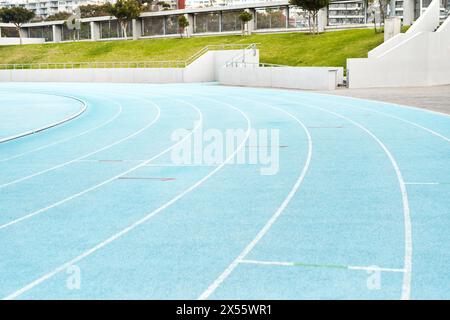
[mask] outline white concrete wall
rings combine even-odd
[[[368,52],[368,57],[371,58],[378,57],[382,55],[386,52],[403,42],[411,38],[420,32],[432,32],[436,29],[439,24],[439,0],[434,0],[427,9],[412,26],[408,29],[406,33],[400,33],[394,36],[386,41],[382,44]]]
[[[413,22],[414,20],[415,0],[404,0],[403,3],[403,25],[408,26],[410,26]]]
[[[425,86],[450,84],[450,28],[445,32],[423,32],[419,33],[407,41],[402,43],[379,57],[374,59],[348,59],[347,66],[347,71],[349,86],[351,88],[386,87]]]
[[[170,83],[183,82],[183,69],[179,68],[154,68],[150,69],[136,68],[119,68],[111,69],[107,68],[103,69],[87,69],[66,69],[34,70],[0,70],[0,82],[112,82],[135,83]]]
[[[219,69],[225,65],[229,61],[237,57],[241,57],[245,56],[245,61],[250,62],[259,62],[259,49],[253,50],[219,50],[209,51],[187,66],[184,72],[184,82],[204,82],[215,81],[218,79]]]
[[[258,87],[267,87],[297,89],[312,90],[335,90],[339,79],[343,73],[343,68],[315,67],[261,67],[248,65],[248,67],[225,67],[220,70],[219,75],[219,83],[226,85],[232,85]]]
[[[450,31],[450,20],[448,17],[442,24],[437,31],[437,32],[442,33],[440,32],[447,33],[447,35]]]
[[[450,16],[436,32],[434,31],[439,23],[439,0],[434,0],[416,23],[404,34],[397,35],[369,53],[369,59],[347,59],[347,75],[350,88],[389,87],[422,86],[450,84]]]
[[[185,68],[112,68],[57,69],[23,70],[0,70],[0,82],[90,82],[143,83],[171,83],[194,82],[207,82],[219,80],[222,84],[264,87],[321,90],[334,90],[339,82],[343,82],[343,68],[315,67],[259,67],[259,50],[247,49],[249,50],[226,50],[208,51]],[[246,61],[243,65],[251,67],[225,67],[226,63],[232,61]]]
[[[203,82],[216,81],[218,77],[218,71],[225,63],[238,55],[242,55],[243,50],[218,50],[207,52],[185,68],[95,68],[73,69],[7,70],[0,70],[0,82],[103,82],[146,83],[171,83],[194,82]],[[246,60],[251,62],[255,61],[259,61],[259,50],[253,56],[253,50],[245,50]]]
[[[400,33],[391,38],[375,48],[368,52],[368,57],[370,58],[374,58],[381,55],[385,52],[396,46],[407,38],[405,34],[406,33]]]
[[[427,8],[406,32],[407,35],[414,34],[418,32],[426,32],[424,31],[433,32],[439,26],[440,18],[440,0],[433,0]]]
[[[19,45],[20,43],[20,38],[18,37],[0,37],[0,45]],[[22,43],[25,44],[40,44],[45,43],[45,39],[43,38],[22,38]]]
[[[384,26],[384,40],[385,42],[398,34],[400,34],[401,30],[401,18],[396,16],[392,17],[389,17],[385,19]]]

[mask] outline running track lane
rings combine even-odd
[[[207,87],[210,94],[237,98],[220,100],[238,105],[251,117],[257,117],[258,111],[266,118],[261,127],[279,125],[284,129],[288,124],[267,111],[257,100],[284,108],[302,120],[311,132],[314,145],[311,167],[299,192],[267,234],[255,248],[247,259],[254,261],[296,262],[295,266],[242,263],[212,296],[218,298],[235,297],[338,298],[400,298],[404,274],[396,272],[382,272],[381,290],[368,290],[366,283],[368,275],[364,269],[347,269],[341,267],[374,265],[391,270],[401,269],[404,262],[404,224],[397,180],[391,164],[377,143],[364,131],[321,109],[327,108],[359,123],[372,132],[389,148],[404,174],[411,206],[414,250],[413,255],[412,297],[445,297],[444,285],[448,275],[443,268],[447,257],[445,247],[448,222],[444,213],[449,209],[448,200],[439,194],[446,191],[445,177],[448,166],[448,150],[444,139],[403,121],[356,108],[350,99],[341,99],[342,105],[334,105],[313,94],[204,86],[180,86],[185,95],[200,95]],[[254,237],[289,192],[293,181],[285,178],[279,186],[275,180],[260,180],[254,167],[227,166],[221,173],[159,215],[119,240],[83,260],[82,273],[87,277],[81,291],[69,292],[64,285],[67,275],[62,273],[34,288],[22,297],[117,297],[121,294],[130,297],[197,297],[225,268]],[[448,127],[443,117],[415,110],[383,105],[383,111],[419,124],[443,135]],[[297,144],[297,153],[281,158],[287,161],[281,168],[297,169],[306,150],[305,136],[300,144],[298,124],[293,123],[287,150]],[[428,223],[419,223],[419,239],[415,239],[415,203],[425,210],[418,219]],[[239,96],[256,101],[252,106],[237,104]],[[439,179],[438,184],[419,184],[425,178]],[[186,169],[163,169],[173,173],[186,174]],[[429,259],[414,258],[419,249],[422,254],[429,254]],[[108,283],[110,293],[99,287],[99,283]],[[161,91],[171,92],[171,86],[163,86]],[[417,178],[416,184],[408,184],[410,178]],[[286,178],[293,174],[294,170],[286,172]],[[431,279],[432,290],[425,282]],[[430,248],[429,239],[435,245]],[[432,128],[429,123],[438,123]],[[273,199],[266,196],[274,193]]]

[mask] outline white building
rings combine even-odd
[[[389,9],[390,15],[400,16],[402,19],[411,20],[415,20],[427,9],[431,2],[431,0],[391,0]],[[450,8],[450,0],[440,0],[440,11],[442,20],[448,15]]]
[[[73,12],[78,6],[90,4],[101,4],[107,2],[106,0],[0,0],[0,8],[4,7],[8,8],[9,7],[18,6],[23,7],[34,12],[37,16],[44,17],[44,18],[59,12]]]
[[[270,2],[274,0],[187,0],[185,1],[186,7],[187,8],[201,8],[214,6],[214,7],[218,6],[239,5],[258,3],[265,2]]]
[[[366,8],[366,0],[331,0],[327,13],[328,25],[366,24],[373,22],[373,14],[371,8]],[[73,12],[79,5],[94,4],[102,4],[109,0],[0,0],[0,7],[6,7],[19,6],[24,7],[32,11],[37,15],[45,18],[59,12]],[[400,16],[403,20],[404,24],[409,25],[418,18],[421,14],[430,4],[431,0],[388,0],[388,7],[386,10],[386,16]],[[260,3],[269,3],[274,0],[185,0],[185,4],[186,8],[195,8],[218,7],[245,5]],[[450,0],[440,0],[441,4],[441,16],[442,20],[449,14],[450,6]],[[176,9],[178,0],[166,0],[160,2],[165,2],[171,6],[171,9]]]

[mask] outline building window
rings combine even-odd
[[[61,40],[64,41],[72,41],[83,40],[87,40],[91,38],[91,32],[90,23],[82,23],[80,24],[80,28],[79,30],[75,29],[70,29],[64,24],[62,25],[61,36]]]
[[[308,28],[309,24],[308,13],[300,9],[296,8],[290,8],[289,11],[289,24],[288,24],[290,28]]]
[[[0,28],[1,33],[1,37],[19,37],[18,31],[13,27],[2,27]]]
[[[195,25],[194,32],[197,33],[220,32],[219,15],[219,13],[200,13],[195,15]]]
[[[286,28],[286,17],[285,10],[275,7],[276,8],[256,9],[256,29],[263,29]]]
[[[142,19],[142,30],[143,36],[151,36],[164,35],[164,18],[165,17],[162,16],[158,17],[146,17]]]
[[[240,19],[239,20],[239,16],[242,11],[224,11],[222,14],[222,31],[238,31],[242,30],[242,23]]]
[[[117,20],[107,20],[109,21],[104,21],[100,22],[100,37],[101,39],[122,38],[122,31],[120,25]],[[132,33],[132,24],[128,22],[127,29],[127,36],[130,36]]]
[[[44,38],[46,42],[47,41],[53,41],[53,30],[52,26],[43,26],[41,27],[32,27],[28,28],[28,37],[31,38]]]
[[[178,20],[179,16],[177,15],[173,15],[171,16],[167,16],[165,22],[165,34],[177,34],[179,33]]]

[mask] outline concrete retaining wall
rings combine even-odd
[[[208,51],[184,68],[98,68],[50,69],[0,70],[0,82],[96,82],[137,83],[168,83],[205,82],[218,81],[223,84],[262,87],[321,90],[334,90],[339,82],[343,82],[343,68],[315,67],[259,67],[259,49],[247,49],[245,50],[218,50]],[[242,62],[240,67],[225,67],[228,61]]]
[[[3,45],[19,45],[20,43],[20,38],[16,37],[0,37],[0,46]],[[22,38],[22,43],[25,44],[40,44],[45,43],[45,39],[43,38]]]
[[[185,68],[92,68],[70,69],[44,69],[22,70],[0,70],[0,82],[106,82],[129,83],[171,83],[194,82],[208,82],[217,80],[218,70],[222,66],[237,55],[242,55],[244,50],[218,50],[207,52]],[[246,57],[251,61],[259,61],[259,50],[245,50]]]
[[[168,83],[183,82],[183,73],[181,68],[154,68],[150,69],[138,68],[117,68],[111,69],[107,68],[97,69],[69,69],[39,70],[0,70],[0,82],[104,82],[145,83]]]
[[[249,67],[245,68],[237,67],[225,67],[220,70],[219,77],[220,84],[231,85],[261,87],[287,88],[292,89],[317,90],[334,90],[342,76],[343,72],[343,68],[315,67]]]
[[[368,59],[347,59],[347,78],[350,88],[391,87],[426,86],[450,84],[450,16],[440,27],[436,32],[434,31],[439,22],[439,0],[433,0],[427,10],[406,34],[399,34],[377,48],[371,51]]]
[[[241,57],[245,55],[245,61],[259,63],[259,50],[248,49],[250,50],[219,50],[209,51],[197,59],[186,67],[183,73],[184,82],[204,82],[217,81],[219,78],[219,70],[229,61],[237,57]]]
[[[382,56],[376,59],[349,59],[347,64],[348,66],[348,79],[350,88],[389,87],[424,86],[450,84],[450,37],[448,33],[434,33],[424,32],[418,34],[412,38],[396,47]]]

